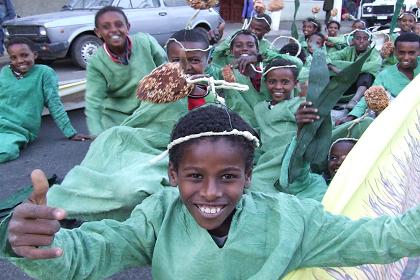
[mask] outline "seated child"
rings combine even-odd
[[[301,200],[285,194],[270,195],[246,191],[252,177],[253,153],[258,140],[253,131],[237,114],[215,106],[205,106],[192,111],[180,120],[174,129],[168,149],[170,161],[168,171],[171,183],[178,188],[168,188],[149,197],[133,211],[131,217],[123,222],[108,220],[84,223],[80,228],[72,230],[59,229],[58,221],[65,217],[65,210],[47,207],[44,202],[47,189],[44,175],[38,171],[33,172],[34,192],[29,201],[17,207],[12,216],[0,223],[0,256],[16,264],[30,276],[45,279],[102,279],[126,268],[151,265],[153,279],[256,279],[280,279],[293,270],[303,267],[321,267],[354,266],[366,263],[390,263],[402,257],[420,255],[420,208],[416,207],[397,217],[383,216],[375,219],[365,218],[355,221],[343,216],[333,215],[324,211],[322,205],[312,200]]]
[[[299,36],[299,42],[301,45],[303,50],[307,55],[308,53],[308,47],[307,40],[311,34],[318,32],[321,32],[322,27],[320,22],[314,18],[306,18],[303,22],[302,28],[303,36]]]
[[[316,32],[308,36],[307,43],[308,47],[307,48],[307,54],[305,63],[302,68],[300,72],[298,78],[300,84],[305,83],[305,84],[307,88],[307,84],[309,77],[309,73],[312,61],[312,56],[314,52],[315,48],[324,48],[326,40],[324,35],[320,32]]]
[[[58,82],[55,71],[46,65],[33,65],[37,56],[33,44],[30,40],[23,38],[12,38],[7,44],[6,48],[10,58],[10,65],[2,68],[0,75],[0,163],[16,159],[19,155],[20,149],[24,148],[26,144],[33,141],[37,138],[41,125],[42,113],[44,106],[48,108],[55,122],[65,136],[71,140],[80,141],[91,137],[78,134],[72,126],[58,94]]]
[[[338,21],[332,20],[327,23],[326,28],[326,29],[328,33],[327,39],[325,43],[327,49],[327,53],[332,53],[336,51],[340,50],[346,47],[347,45],[346,39],[345,36],[340,36],[338,33],[340,30],[341,25]]]
[[[398,64],[389,67],[381,71],[377,76],[373,84],[379,86],[383,86],[388,93],[394,98],[420,73],[420,37],[413,32],[409,33],[405,33],[397,37],[394,44],[394,54],[398,61]],[[366,112],[367,106],[364,96],[352,110],[347,117],[342,120],[342,122],[346,122],[362,116]]]
[[[85,111],[88,128],[92,135],[97,135],[106,129],[120,124],[138,108],[140,102],[136,97],[136,88],[139,81],[156,67],[166,62],[166,55],[163,49],[153,37],[144,33],[138,33],[132,37],[128,36],[130,25],[126,16],[120,8],[112,6],[106,6],[97,12],[95,16],[95,33],[104,41],[103,45],[90,60],[87,66],[86,103]]]
[[[357,142],[357,139],[353,138],[339,138],[331,144],[328,156],[328,171],[325,175],[326,182],[330,182],[351,150]]]
[[[352,109],[362,97],[365,90],[372,85],[374,78],[379,71],[382,63],[381,57],[379,53],[376,49],[373,49],[370,55],[363,65],[361,71],[355,84],[354,83],[339,102],[343,104],[343,108]],[[340,71],[354,62],[369,49],[373,35],[366,29],[362,30],[356,29],[353,33],[352,46],[347,47],[342,50],[332,53],[328,56],[331,61],[328,66],[332,73],[339,73]]]
[[[265,55],[266,51],[270,51],[272,49],[271,42],[264,38],[265,34],[267,34],[271,29],[271,23],[272,21],[269,15],[265,14],[256,14],[252,19],[248,27],[246,27],[247,30],[255,34],[258,40],[259,52],[260,54]],[[235,35],[224,40],[216,47],[212,53],[211,63],[216,65],[221,68],[227,65],[232,63],[234,59],[235,59],[230,50],[231,43]],[[239,31],[235,33],[236,35]]]

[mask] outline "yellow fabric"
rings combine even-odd
[[[352,219],[357,219],[361,217],[376,217],[385,214],[395,216],[420,203],[420,178],[418,169],[420,150],[420,96],[418,90],[420,83],[420,76],[416,77],[400,94],[395,100],[369,127],[343,163],[333,180],[322,202],[326,210],[334,214],[346,215]],[[376,275],[375,279],[400,279],[409,261],[405,258],[396,263],[387,265],[368,265],[352,268],[325,268],[305,269],[293,272],[284,278],[289,280],[334,279],[373,279],[368,276]]]

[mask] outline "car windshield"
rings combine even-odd
[[[108,6],[112,4],[113,0],[71,0],[66,4],[67,8],[74,9],[99,9],[105,6]]]

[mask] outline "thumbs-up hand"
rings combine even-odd
[[[53,208],[46,206],[47,202],[48,182],[44,173],[40,170],[34,170],[31,175],[33,191],[29,199],[25,202],[15,208],[13,215],[9,223],[8,232],[8,239],[13,250],[17,255],[32,259],[47,259],[61,256],[64,251],[60,248],[38,248],[38,246],[48,246],[53,242],[55,233],[59,231],[60,225],[58,221],[65,218],[66,213],[63,209]]]

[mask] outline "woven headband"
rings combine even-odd
[[[176,39],[174,38],[169,38],[166,43],[164,47],[164,48],[168,48],[167,47],[170,42],[174,42],[181,46],[181,48],[185,51],[199,51],[206,52],[210,50],[211,50],[212,46],[210,45],[208,48],[204,49],[189,49],[185,48],[183,44]]]
[[[264,76],[270,72],[271,71],[276,69],[287,68],[297,68],[297,66],[292,64],[290,65],[275,66],[271,67],[264,72],[263,73],[262,75]]]
[[[193,139],[202,138],[200,137],[219,136],[241,136],[245,138],[247,140],[253,142],[255,147],[259,147],[260,144],[258,138],[248,131],[240,131],[236,129],[234,129],[230,131],[214,132],[212,131],[208,132],[204,132],[196,134],[193,134],[178,138],[174,140],[170,143],[167,145],[167,149],[159,155],[149,161],[152,165],[158,162],[164,158],[168,155],[170,149],[171,149],[175,146]]]
[[[334,141],[331,145],[329,149],[328,155],[328,159],[330,157],[332,148],[334,145],[342,141],[350,141],[354,143],[355,145],[358,141],[359,140],[355,138],[351,138],[347,137],[348,138],[339,138]]]

